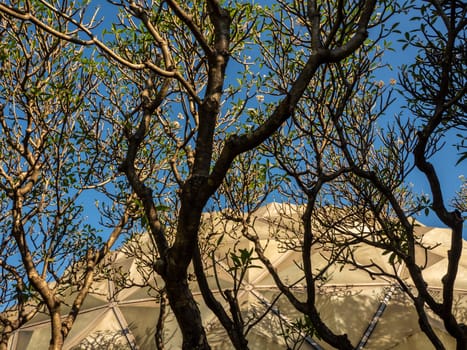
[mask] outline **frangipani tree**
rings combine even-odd
[[[416,21],[423,17],[419,28],[401,35],[404,46],[410,46],[418,51],[415,62],[403,67],[399,78],[406,98],[407,115],[397,115],[388,123],[384,115],[394,95],[384,82],[375,79],[375,71],[381,67],[381,53],[378,42],[369,41],[366,46],[345,61],[327,67],[323,78],[315,80],[297,106],[293,117],[260,148],[275,170],[269,172],[290,180],[281,182],[277,191],[289,198],[289,202],[306,206],[300,222],[303,230],[302,260],[297,262],[302,268],[308,291],[306,302],[301,301],[294,295],[292,287],[281,280],[279,271],[273,269],[269,258],[255,235],[246,234],[255,243],[257,253],[290,303],[313,320],[312,324],[319,327],[318,312],[314,308],[315,292],[327,268],[317,270],[312,261],[311,252],[324,245],[331,253],[329,261],[350,264],[374,277],[391,278],[412,299],[418,314],[420,326],[435,347],[441,349],[445,346],[427,319],[430,311],[441,319],[446,329],[456,340],[458,350],[466,347],[466,333],[463,319],[455,313],[455,285],[462,249],[463,218],[461,213],[466,197],[461,188],[451,208],[445,201],[436,165],[429,161],[441,151],[446,134],[465,131],[465,6],[457,2],[442,2],[431,1],[415,6],[411,13]],[[449,262],[439,278],[443,286],[442,293],[429,288],[423,272],[430,252],[438,246],[431,241],[425,242],[414,216],[432,210],[452,232],[449,254]],[[384,262],[372,261],[363,263],[355,257],[355,251],[364,246],[379,248],[394,266],[388,271]],[[417,170],[422,172],[430,185],[431,199],[426,195],[417,193],[409,184],[409,175]],[[274,65],[274,77],[285,77],[277,85],[286,85],[287,77],[282,74],[281,65]],[[400,279],[398,268],[402,264],[409,270],[410,280]],[[244,188],[256,183],[244,175]],[[240,194],[232,200],[231,207],[235,207]],[[458,149],[462,144],[462,135],[459,135]],[[388,85],[395,85],[398,81],[391,79]],[[246,219],[245,230],[251,225]],[[245,215],[238,210],[238,218]],[[255,189],[256,198],[262,198]]]
[[[121,11],[101,37],[96,27],[95,18],[71,3],[55,3],[39,0],[28,2],[7,1],[0,4],[0,12],[12,20],[23,21],[77,47],[97,49],[101,53],[99,77],[102,84],[97,91],[102,104],[96,110],[114,136],[104,149],[106,170],[125,177],[119,188],[136,193],[137,199],[131,202],[132,213],[151,234],[157,250],[157,258],[153,267],[165,283],[164,290],[182,333],[184,349],[205,349],[209,347],[199,310],[188,285],[188,267],[192,261],[205,302],[217,316],[237,349],[248,348],[243,327],[236,317],[235,298],[230,298],[232,308],[227,312],[206,286],[202,258],[199,248],[199,230],[203,210],[215,204],[234,210],[233,216],[242,211],[252,211],[271,195],[282,195],[293,179],[298,185],[293,191],[308,208],[304,216],[303,259],[305,271],[311,272],[307,255],[313,243],[310,221],[314,206],[325,201],[350,204],[356,199],[388,198],[383,190],[395,190],[397,185],[385,187],[373,177],[380,161],[386,162],[389,154],[396,159],[386,167],[388,177],[407,170],[398,168],[405,160],[409,144],[375,153],[370,143],[378,138],[373,125],[388,101],[383,98],[382,108],[375,112],[372,108],[382,92],[382,87],[375,86],[370,76],[375,70],[386,37],[394,28],[385,24],[390,16],[405,5],[386,1],[278,1],[271,7],[235,1],[111,1]],[[307,302],[292,302],[297,309],[307,316],[323,339],[337,348],[347,349],[354,348],[345,334],[334,334],[320,318],[314,306],[314,274],[307,273]],[[331,187],[347,185],[347,192],[333,192]],[[394,139],[389,137],[379,142],[392,147]],[[275,279],[286,295],[287,286]],[[274,158],[274,169],[264,156]],[[406,213],[398,219],[406,226]],[[395,184],[400,185],[403,177],[396,177]],[[62,19],[69,26],[60,26]]]
[[[1,319],[1,349],[6,349],[10,334],[39,312],[49,313],[52,326],[50,348],[59,349],[72,326],[93,281],[96,266],[105,256],[122,231],[128,227],[129,215],[125,208],[126,198],[118,194],[108,199],[114,207],[114,214],[108,218],[106,233],[98,233],[106,226],[89,224],[86,220],[85,206],[95,208],[94,202],[84,203],[81,198],[90,191],[106,193],[111,182],[100,158],[107,139],[98,112],[94,120],[89,120],[89,113],[96,109],[96,90],[98,83],[94,74],[94,67],[81,65],[90,58],[83,48],[77,48],[25,22],[19,23],[1,15],[0,20],[1,35],[0,44],[0,128],[1,132],[0,155],[0,196],[2,212],[0,218],[1,236],[0,241],[1,309],[7,313]],[[66,317],[62,318],[64,294],[71,292],[76,293]],[[65,29],[67,23],[59,21]],[[77,273],[84,265],[86,270]],[[51,23],[58,17],[50,17]]]

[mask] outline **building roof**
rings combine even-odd
[[[64,349],[155,349],[154,332],[161,306],[160,290],[163,284],[146,265],[144,257],[152,259],[152,246],[148,235],[141,235],[112,254],[109,267],[95,283],[65,343]],[[338,262],[328,264],[333,252],[324,244],[317,244],[312,250],[311,261],[316,271],[328,266],[317,289],[317,307],[324,322],[335,332],[347,333],[352,343],[366,349],[429,349],[430,343],[419,327],[416,312],[408,298],[394,284],[394,280],[381,276],[371,276],[366,272]],[[285,349],[284,329],[291,327],[302,317],[279,292],[271,276],[258,260],[253,261],[259,268],[250,268],[242,281],[238,298],[243,309],[245,320],[257,318],[268,310],[267,315],[251,329],[248,336],[250,349]],[[259,209],[251,219],[250,232],[256,234],[265,248],[265,253],[283,280],[293,287],[294,295],[305,299],[305,289],[300,262],[302,258],[300,250],[301,238],[299,220],[302,208],[285,204],[271,203]],[[210,237],[202,243],[208,279],[219,301],[221,291],[233,288],[231,253],[244,249],[248,251],[253,248],[253,243],[242,236],[239,222],[225,218],[221,213],[205,214],[202,229],[203,237]],[[450,231],[446,229],[426,227],[419,224],[415,230],[422,241],[433,248],[426,251],[420,247],[417,253],[421,265],[426,265],[423,274],[434,296],[441,291],[441,280],[447,265],[447,253],[450,243]],[[39,313],[12,336],[9,349],[47,349],[50,335],[48,316],[44,313]],[[363,265],[377,264],[388,271],[393,271],[410,284],[410,279],[403,264],[390,264],[388,254],[370,246],[357,246],[352,250],[355,261]],[[229,343],[223,330],[216,318],[203,302],[197,284],[193,281],[192,290],[200,308],[212,349],[229,349]],[[456,284],[455,313],[459,321],[467,323],[467,247],[465,241]],[[182,337],[170,312],[165,319],[164,336],[167,349],[179,349]],[[445,331],[441,321],[429,312],[429,319],[436,332],[447,345],[454,348],[454,341]],[[332,349],[318,338],[295,335],[303,338],[301,349]],[[64,291],[64,302],[72,300],[73,290]],[[213,241],[220,244],[213,249],[210,245]]]

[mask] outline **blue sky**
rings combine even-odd
[[[467,160],[457,165],[456,164],[459,157],[455,144],[458,140],[456,135],[460,131],[450,131],[442,141],[445,143],[441,151],[434,155],[430,160],[438,174],[443,191],[445,204],[449,205],[462,184],[461,177],[467,176]],[[403,51],[401,44],[395,38],[391,40],[393,45],[394,51],[386,51],[384,55],[383,60],[392,66],[392,71],[388,70],[381,70],[379,78],[387,84],[392,77],[397,80],[401,65],[413,63],[417,51],[409,47]],[[409,178],[409,182],[413,185],[414,190],[419,194],[424,193],[431,197],[431,191],[426,177],[415,168]],[[396,99],[392,106],[388,109],[387,116],[389,118],[393,115],[399,113],[410,117],[409,110],[404,110],[405,102],[404,97],[396,93]],[[415,14],[409,13],[405,15],[401,14],[395,19],[401,23],[398,28],[402,33],[414,29],[415,25],[409,19]],[[446,227],[436,216],[432,211],[428,216],[421,214],[417,219],[424,224],[428,226]],[[464,228],[464,238],[467,238],[467,234]],[[463,228],[467,227],[465,222]],[[449,206],[448,210],[453,210]]]
[[[432,158],[432,162],[437,170],[445,196],[445,202],[449,203],[460,187],[461,183],[460,177],[467,174],[466,161],[456,166],[458,155],[454,145],[456,141],[454,132],[445,139],[445,145],[441,151]],[[384,56],[383,60],[390,63],[393,68],[393,71],[381,70],[375,80],[383,80],[385,84],[389,84],[390,79],[398,77],[398,68],[403,64],[410,63],[414,58],[415,52],[410,50],[402,51],[401,46],[395,37],[390,39],[393,44],[394,51],[387,51]],[[430,194],[430,189],[427,180],[416,168],[411,175],[409,180],[416,192],[421,193]],[[107,21],[111,21],[115,19],[116,11],[116,7],[103,1],[98,17],[103,16],[105,21],[102,26],[105,26]],[[402,112],[407,114],[407,111],[403,111],[404,101],[404,97],[396,95],[396,102],[388,109],[387,118],[391,118],[394,114]],[[417,218],[424,224],[430,226],[438,226],[443,227],[443,225],[435,215],[431,212],[428,216],[422,215]],[[399,29],[403,32],[414,28],[414,24],[410,22],[410,17],[414,14],[410,13],[404,16],[401,15],[397,20],[401,22]],[[270,3],[265,1],[259,1],[259,3]],[[464,237],[467,238],[467,234],[464,233]]]

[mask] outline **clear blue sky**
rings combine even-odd
[[[463,175],[467,176],[467,161],[455,166],[458,156],[457,152],[454,146],[455,141],[454,134],[444,140],[446,143],[442,151],[433,158],[432,161],[439,175],[441,181],[446,203],[450,202],[457,191],[460,189],[461,181],[459,177]],[[397,38],[389,38],[393,43],[394,51],[388,51],[385,53],[384,60],[391,63],[393,71],[382,70],[375,80],[382,80],[388,85],[391,78],[397,79],[399,65],[410,63],[414,58],[415,51],[402,51],[400,46],[397,42]],[[418,193],[423,193],[430,194],[430,189],[425,177],[415,169],[410,178],[410,181]],[[103,25],[115,19],[116,11],[116,7],[102,1],[99,15],[104,17],[105,20]],[[438,226],[443,227],[443,225],[432,212],[429,216],[422,215],[417,219],[427,226]],[[402,23],[399,28],[402,32],[413,28],[414,24],[408,19],[414,14],[407,14],[406,17],[402,16],[396,19]],[[401,111],[404,104],[404,97],[398,96],[394,104],[388,111],[388,117]],[[270,2],[261,0],[257,3],[268,3]],[[467,233],[464,233],[464,238],[467,238]]]
[[[462,182],[460,176],[467,176],[467,160],[456,166],[456,162],[460,158],[454,144],[458,141],[455,135],[460,131],[451,131],[443,140],[445,144],[442,150],[430,159],[436,170],[439,176],[443,191],[445,203],[449,205],[456,194],[460,189]],[[391,38],[393,45],[394,51],[387,51],[384,56],[384,61],[388,62],[393,66],[393,71],[382,70],[380,78],[387,84],[391,78],[397,79],[400,66],[404,64],[410,64],[415,60],[416,50],[409,48],[403,51],[401,46],[395,38]],[[415,169],[408,180],[414,185],[414,190],[418,193],[423,193],[428,194],[431,198],[431,192],[428,182],[422,173]],[[403,96],[396,95],[396,101],[388,111],[387,117],[400,112],[407,116],[409,112],[403,109],[405,101]],[[403,33],[414,28],[414,24],[410,22],[410,18],[415,14],[410,13],[405,15],[398,15],[396,20],[400,22],[399,30]],[[436,217],[432,211],[429,216],[422,214],[417,219],[425,225],[442,227],[446,226]],[[464,222],[464,238],[467,238],[467,233],[465,229],[467,226]]]

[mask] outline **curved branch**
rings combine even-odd
[[[53,11],[60,16],[77,27],[81,31],[91,39],[85,40],[79,38],[57,30],[51,26],[46,24],[29,12],[25,12],[0,3],[0,11],[10,16],[21,20],[30,22],[50,34],[60,39],[79,45],[86,46],[90,46],[94,45],[106,56],[120,64],[128,68],[135,70],[140,70],[149,69],[162,77],[173,78],[180,82],[182,86],[186,89],[189,95],[199,104],[201,103],[200,99],[197,94],[193,86],[176,70],[165,70],[150,61],[135,63],[128,60],[117,53],[101,41],[85,26],[46,2],[43,2]]]
[[[283,100],[278,105],[270,117],[253,132],[239,136],[233,136],[228,139],[209,177],[208,183],[209,187],[208,194],[211,195],[221,184],[233,160],[236,156],[253,148],[256,147],[272,135],[292,114],[297,104],[318,68],[324,63],[329,63],[336,62],[346,57],[356,50],[362,44],[368,35],[367,29],[374,9],[376,5],[376,0],[369,0],[364,2],[363,9],[356,34],[345,44],[341,47],[333,50],[327,50],[323,49],[311,54],[302,71]]]
[[[202,48],[206,55],[211,56],[215,53],[212,50],[205,38],[200,29],[194,22],[192,16],[188,15],[180,6],[178,3],[173,0],[166,0],[166,1],[170,7],[175,13],[187,26],[195,37],[197,41]]]

